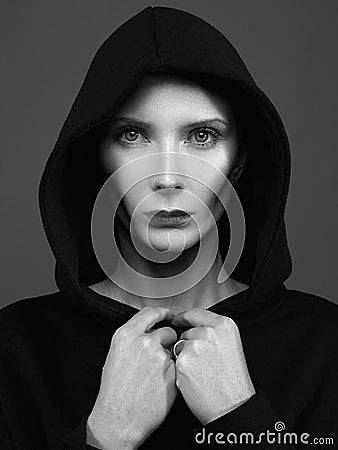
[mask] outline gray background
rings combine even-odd
[[[45,162],[55,143],[58,134],[97,48],[114,29],[149,4],[177,7],[199,15],[222,31],[236,47],[259,85],[273,101],[282,116],[292,146],[292,176],[286,216],[288,238],[293,260],[293,273],[286,283],[287,287],[317,294],[338,303],[336,282],[337,272],[337,190],[338,128],[337,124],[338,100],[337,90],[338,70],[337,54],[338,40],[337,2],[333,0],[314,1],[306,0],[213,0],[158,1],[154,3],[143,1],[72,0],[68,1],[29,0],[2,2],[0,24],[1,86],[2,90],[0,191],[1,199],[1,286],[0,307],[19,299],[55,291],[54,276],[54,260],[43,231],[38,209],[37,192],[40,178]]]

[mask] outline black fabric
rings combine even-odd
[[[0,313],[0,450],[86,449],[86,422],[98,393],[102,368],[115,330],[136,314],[137,309],[94,292],[88,286],[103,279],[104,275],[95,257],[90,239],[90,213],[97,193],[104,180],[95,157],[95,147],[102,129],[124,98],[135,88],[141,73],[165,71],[179,72],[221,89],[232,98],[242,126],[242,133],[249,147],[247,164],[236,188],[244,209],[247,226],[245,248],[232,278],[250,285],[247,289],[212,306],[210,311],[233,318],[240,330],[244,351],[256,394],[241,406],[205,426],[211,432],[260,431],[272,430],[276,421],[283,421],[288,432],[309,433],[312,437],[333,437],[338,446],[337,329],[338,309],[334,303],[317,296],[286,288],[284,284],[291,272],[291,261],[287,243],[284,216],[290,177],[290,150],[283,124],[275,108],[254,81],[237,52],[224,36],[210,25],[189,13],[166,7],[147,7],[124,24],[105,41],[96,54],[64,124],[44,170],[39,189],[40,210],[45,231],[56,260],[55,276],[59,290],[51,294],[20,300],[2,309]],[[167,418],[140,448],[144,449],[201,447],[193,438],[201,425],[179,394]],[[220,226],[220,248],[223,258],[226,251],[227,228],[225,219]],[[73,171],[79,154],[81,154],[81,170]],[[276,448],[281,445],[261,443],[259,448]],[[90,167],[92,177],[85,177]],[[285,448],[301,448],[298,444]],[[219,445],[207,444],[208,449]]]

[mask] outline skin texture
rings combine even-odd
[[[229,317],[221,316],[206,310],[196,308],[186,312],[176,315],[172,321],[175,325],[193,327],[181,334],[180,339],[186,339],[176,361],[176,383],[191,410],[204,425],[231,411],[250,398],[255,392],[248,370],[241,342],[240,334],[236,323]]]
[[[179,389],[189,408],[204,425],[244,403],[255,393],[246,362],[238,327],[233,320],[206,310],[209,306],[248,287],[230,278],[222,284],[216,282],[222,262],[219,253],[214,264],[203,280],[191,289],[179,295],[162,299],[141,297],[120,290],[108,279],[90,287],[101,294],[141,309],[130,320],[115,332],[103,369],[99,393],[87,424],[87,443],[105,450],[138,448],[164,420],[173,404]],[[172,207],[194,212],[203,224],[202,235],[207,234],[213,225],[197,202],[182,203],[181,190],[191,191],[209,207],[217,221],[223,213],[216,196],[208,187],[183,175],[169,174],[175,170],[174,152],[183,152],[206,160],[217,168],[235,184],[244,168],[245,156],[239,149],[239,138],[230,105],[220,96],[184,80],[168,78],[157,75],[145,76],[138,87],[120,107],[114,118],[123,117],[133,118],[134,125],[112,121],[102,142],[101,155],[104,168],[109,174],[138,157],[158,152],[163,154],[161,173],[141,181],[125,195],[124,206],[117,211],[122,225],[119,230],[123,256],[130,265],[148,276],[170,276],[188,267],[195,256],[200,236],[193,221],[184,230],[186,241],[185,250],[171,263],[160,264],[148,261],[137,254],[130,245],[129,220],[137,205],[151,192],[156,194],[149,205],[145,204],[136,215],[136,233],[146,246],[146,222],[142,214],[149,209]],[[157,250],[166,250],[169,230],[149,227],[150,244]],[[170,327],[154,330],[152,325],[166,318],[177,326],[192,327],[179,337]],[[222,119],[228,125],[192,126],[187,124],[215,117]],[[180,338],[185,340],[175,362],[168,349]],[[222,184],[221,177],[210,177],[208,183],[218,192]],[[174,236],[170,239],[173,254],[179,248]],[[215,128],[219,134],[216,140],[209,131]],[[135,120],[148,122],[149,126],[136,125]]]
[[[165,419],[173,404],[179,388],[190,409],[204,425],[229,412],[248,400],[255,392],[248,370],[238,328],[232,319],[198,308],[174,316],[168,309],[160,307],[145,307],[115,332],[103,369],[99,393],[92,411],[87,421],[87,443],[104,450],[125,449],[134,449],[139,447]],[[155,323],[165,319],[176,325],[193,327],[181,335],[180,339],[186,340],[179,353],[175,364],[168,349],[177,341],[177,335],[171,327],[165,327],[155,330],[151,328]]]
[[[195,286],[189,280],[189,273],[183,273],[191,265],[197,254],[200,239],[209,234],[214,224],[199,201],[190,196],[188,200],[182,193],[190,192],[209,208],[217,223],[224,211],[211,186],[217,194],[224,184],[223,173],[234,185],[241,175],[246,159],[245,151],[239,151],[239,137],[231,106],[219,93],[212,92],[185,79],[172,77],[164,74],[147,74],[142,77],[136,90],[122,103],[112,119],[101,144],[101,158],[103,167],[108,175],[140,157],[158,153],[163,156],[159,165],[153,171],[159,173],[140,181],[125,194],[122,206],[118,208],[117,214],[122,224],[118,230],[123,258],[134,270],[151,277],[171,277],[178,273],[184,274],[191,289],[176,295],[159,299],[127,293],[108,279],[90,287],[101,294],[141,309],[145,306],[162,306],[170,308],[175,314],[197,306],[205,308],[248,287],[229,277],[224,283],[218,284],[216,279],[223,264],[219,252],[208,274]],[[185,249],[181,252],[182,235],[171,233],[174,229],[149,227],[145,214],[151,210],[170,207],[185,210],[192,214],[201,227],[200,233],[194,220],[180,230],[185,239]],[[169,240],[174,261],[163,263],[153,262],[139,254],[132,245],[129,229],[131,216],[138,204],[142,204],[135,212],[135,233],[141,245],[160,251],[167,250]],[[197,179],[185,176],[186,170],[182,163],[178,168],[174,156],[181,153],[196,157],[214,166],[222,173],[217,177],[192,158],[187,164],[194,167]],[[118,261],[115,271],[115,279],[126,279],[126,286],[135,281],[123,273],[123,267]],[[221,120],[200,126],[192,123],[217,117]],[[206,174],[206,185],[198,181],[198,171],[203,169]],[[120,189],[123,184],[118,179],[116,189]],[[146,122],[148,126],[140,125],[139,121]],[[177,170],[184,174],[171,173]],[[148,201],[142,201],[152,194]],[[129,122],[119,119],[128,118]],[[147,230],[150,244],[147,240]]]
[[[170,320],[173,316],[168,309],[148,307],[139,312],[115,332],[103,369],[99,393],[92,411],[87,421],[87,443],[105,450],[137,448],[163,421],[170,410],[177,394],[177,389],[175,385],[175,365],[168,350],[178,337],[171,327],[166,327],[148,332],[154,324],[165,319]]]

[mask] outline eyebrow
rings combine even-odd
[[[208,118],[197,121],[191,122],[184,125],[181,128],[185,129],[193,127],[205,126],[209,126],[218,123],[224,126],[230,126],[230,122],[226,120],[219,117],[211,117],[213,118]],[[127,123],[146,128],[152,128],[152,124],[141,120],[130,117],[116,117],[111,120],[111,123],[122,121]]]

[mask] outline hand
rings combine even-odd
[[[176,315],[172,323],[178,326],[194,326],[181,335],[179,339],[187,339],[176,360],[176,383],[190,409],[204,425],[234,409],[256,393],[249,374],[238,328],[235,322],[231,319],[200,308],[196,308]]]
[[[171,352],[165,347],[169,347],[178,339],[175,331],[169,327],[165,327],[155,330],[149,330],[154,324],[165,319],[171,320],[173,316],[167,308],[157,307],[146,307],[135,315],[126,323],[115,332],[103,369],[100,388],[95,404],[87,422],[88,434],[90,442],[86,442],[105,450],[137,448],[163,421],[173,405],[177,392],[175,381],[175,364],[171,358]]]

